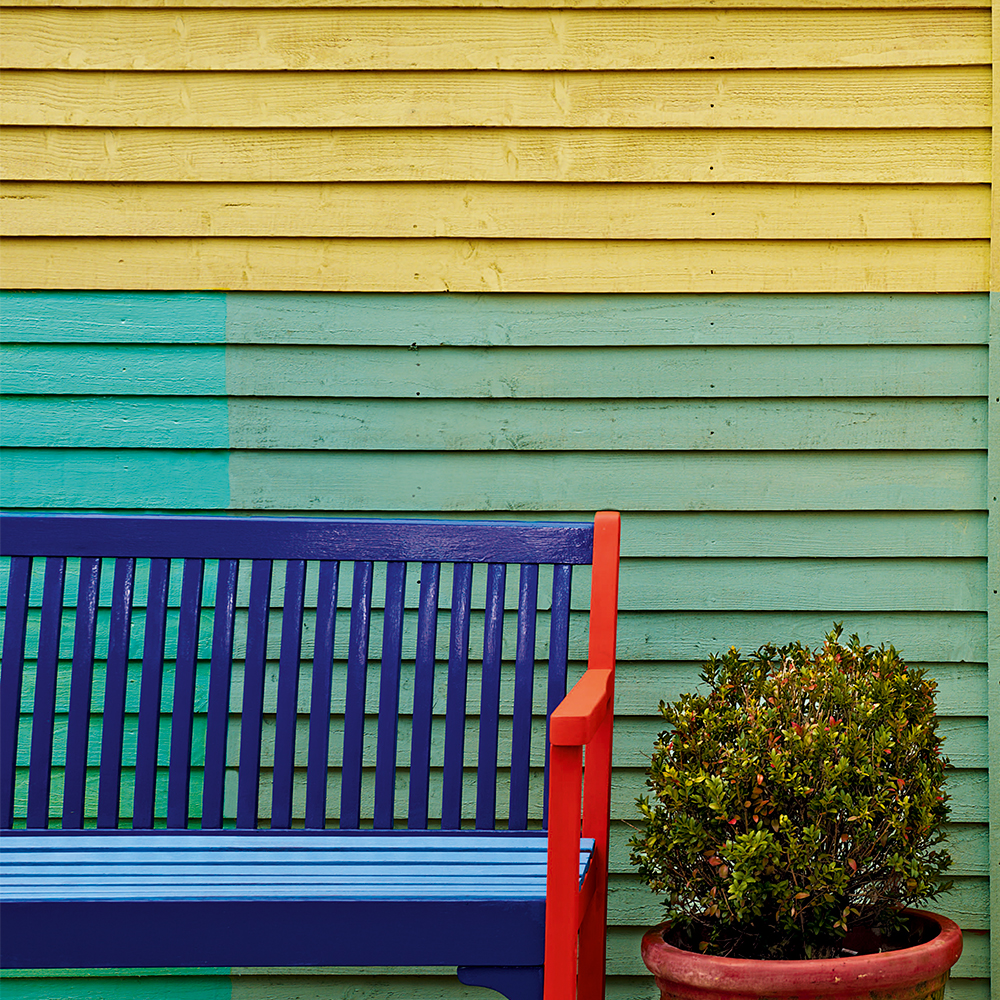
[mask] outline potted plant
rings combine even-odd
[[[949,806],[934,705],[935,682],[904,663],[894,648],[864,646],[855,635],[844,645],[838,624],[819,648],[765,645],[746,658],[736,649],[710,659],[701,673],[705,688],[659,708],[669,728],[655,742],[647,783],[652,795],[637,800],[644,819],[631,843],[633,862],[652,890],[666,894],[666,922],[644,935],[643,956],[665,998],[746,1000],[751,997],[941,998],[949,970],[961,952],[961,932],[951,920],[912,909],[949,888],[941,881],[952,860],[941,846]]]

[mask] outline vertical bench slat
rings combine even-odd
[[[496,825],[496,796],[503,624],[506,572],[506,564],[489,564],[487,572],[487,588],[484,630],[484,644],[481,680],[477,783],[476,829],[494,829]]]
[[[387,566],[382,649],[380,672],[380,689],[376,757],[374,824],[375,829],[392,829],[394,817],[402,637],[406,562],[390,561]]]
[[[438,611],[440,572],[440,563],[426,563],[421,564],[419,608],[418,612],[412,721],[408,821],[408,829],[426,829],[428,824],[428,799]]]
[[[62,817],[62,828],[67,829],[82,829],[85,805],[87,757],[90,729],[90,719],[101,562],[100,558],[86,557],[80,559],[79,580],[72,663]]]
[[[167,828],[180,829],[187,827],[189,818],[194,700],[199,641],[204,569],[204,560],[186,557],[183,569],[172,709],[167,801]]]
[[[339,825],[341,829],[358,829],[360,825],[360,810],[367,673],[373,576],[373,564],[369,561],[356,561],[354,567],[354,574],[345,705],[343,761],[341,780],[341,809]]]
[[[162,558],[150,559],[148,582],[144,638],[140,684],[132,826],[136,829],[153,829],[155,814],[155,792],[160,723],[170,560]]]
[[[530,760],[537,604],[538,566],[533,564],[521,565],[515,667],[514,702],[513,708],[510,800],[508,829],[523,830],[527,828],[529,788]]]
[[[131,558],[118,558],[115,562],[113,583],[108,655],[105,674],[105,695],[103,712],[99,777],[97,826],[102,829],[117,828],[119,821],[126,690],[135,577],[135,560]]]
[[[459,829],[461,824],[464,751],[464,736],[466,720],[467,682],[472,574],[472,563],[455,563],[453,569],[453,586],[449,649],[448,688],[446,705],[444,759],[442,794],[442,829]]]
[[[27,828],[48,828],[56,688],[66,569],[66,558],[51,557],[46,560],[40,621],[29,761],[27,812]]]
[[[218,562],[207,712],[202,804],[202,829],[222,829],[225,795],[225,780],[236,598],[239,564],[236,559],[222,559]]]
[[[543,812],[543,826],[547,828],[549,792],[549,716],[566,695],[567,682],[569,617],[572,575],[572,565],[555,565],[553,569],[553,583],[550,622],[550,640],[547,685],[545,757]]]
[[[0,829],[12,829],[13,823],[19,722],[32,562],[32,557],[15,556],[10,559],[8,578],[8,592],[5,613],[2,661],[0,668]]]
[[[271,560],[252,560],[244,675],[244,689],[240,733],[239,772],[237,794],[237,829],[256,829],[258,816],[264,686],[267,649],[268,618],[270,603],[272,564]]]
[[[329,761],[329,744],[334,646],[336,621],[339,561],[322,560],[319,565],[314,652],[312,668],[309,737],[306,783],[305,827],[311,829],[324,829],[326,824],[326,803]]]
[[[294,763],[305,582],[305,562],[301,560],[288,560],[286,567],[279,660],[271,814],[271,829],[291,829],[294,777]]]

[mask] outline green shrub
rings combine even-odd
[[[897,931],[900,907],[921,904],[949,887],[940,881],[952,858],[939,847],[949,799],[943,788],[947,761],[941,757],[934,702],[936,684],[920,670],[908,668],[894,648],[863,646],[855,634],[848,645],[840,644],[841,627],[836,625],[820,649],[766,645],[746,659],[735,649],[708,661],[701,676],[708,689],[659,707],[670,728],[656,740],[647,782],[652,794],[637,801],[645,820],[631,842],[633,862],[653,891],[667,893],[666,911],[675,944],[713,954],[753,958],[816,958],[837,955],[848,930]]]

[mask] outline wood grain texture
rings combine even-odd
[[[403,70],[420,69],[583,70],[953,65],[990,63],[990,14],[984,10],[836,10],[791,12],[783,10],[534,10],[460,9],[361,10],[305,8],[267,10],[77,9],[14,9],[5,14],[2,68],[148,70]]]
[[[360,401],[239,398],[229,401],[230,445],[235,448],[266,449],[507,450],[630,450],[827,449],[986,448],[986,401],[900,400],[811,400],[807,403],[748,401],[623,402],[447,401]],[[24,428],[30,428],[31,443],[43,443],[64,418],[74,422],[74,438],[84,445],[134,438],[139,428],[99,420],[100,407],[83,404],[78,408],[53,400],[24,411]],[[162,418],[150,425],[150,446],[160,439]],[[15,408],[8,411],[8,420],[16,419],[21,411]],[[178,421],[184,411],[174,410]]]
[[[9,291],[0,293],[0,310],[3,320],[3,338],[5,342],[64,343],[68,342],[135,343],[170,343],[197,345],[224,343],[226,338],[226,298],[220,293],[171,292],[166,294],[150,293],[90,292]]]
[[[213,399],[188,398],[181,402],[153,397],[58,396],[6,396],[0,438],[9,447],[202,447],[298,450],[569,450],[580,447],[596,450],[707,450],[866,449],[986,448],[985,402],[926,400],[820,400],[802,403],[668,402],[591,403],[424,401],[419,402],[310,400]]]
[[[223,450],[56,450],[12,449],[7,451],[0,472],[0,481],[6,505],[11,508],[71,508],[97,510],[123,508],[145,509],[149,511],[179,509],[209,510],[228,507],[229,498],[228,454]]]
[[[532,295],[305,293],[251,293],[0,291],[5,341],[44,343],[173,343],[191,345],[216,343],[390,347],[495,347],[698,346],[939,345],[986,345],[989,325],[989,296],[979,294],[827,295]]]
[[[983,294],[823,295],[533,295],[306,293],[251,293],[0,291],[5,341],[44,343],[172,343],[192,345],[216,343],[388,347],[454,347],[741,346],[898,345],[902,346],[987,345],[989,329],[989,298]]]
[[[406,401],[430,398],[501,399],[625,399],[806,397],[976,396],[986,393],[986,351],[981,347],[880,347],[876,346],[707,348],[560,348],[448,349],[260,347],[231,345],[227,350],[227,391],[234,396],[368,397]],[[104,391],[149,392],[118,372],[130,355],[126,348],[80,347],[77,385],[96,378]],[[11,387],[32,384],[33,372],[55,354],[52,348],[13,348],[8,367]],[[171,356],[197,358],[197,348],[139,349],[131,356],[133,369],[148,355],[150,367],[169,365]]]
[[[310,510],[355,509],[362,511],[395,506],[427,511],[540,509],[712,510],[888,510],[981,510],[986,460],[984,453],[826,452],[820,462],[810,453],[564,453],[297,453],[235,451],[230,456],[231,503],[245,509]],[[88,453],[66,453],[66,462],[88,461]],[[41,454],[48,464],[59,460],[50,451]],[[371,489],[373,481],[382,484],[377,495]],[[121,495],[120,505],[129,506],[127,494]]]
[[[86,184],[7,182],[0,191],[3,236],[114,236],[441,237],[547,239],[980,239],[989,237],[990,189],[988,185],[947,186],[715,185],[443,184],[198,184]]]
[[[172,395],[221,396],[225,393],[226,375],[225,349],[220,346],[186,345],[23,345],[7,345],[4,349],[4,391],[8,393],[46,394],[55,393],[124,393],[132,395],[163,394]]]
[[[8,238],[3,245],[2,283],[9,288],[306,290],[310,291],[635,292],[974,292],[988,289],[989,241],[957,240],[927,241],[569,241],[376,239],[372,240],[289,238],[22,238]]]
[[[186,398],[182,401],[143,397],[64,396],[54,397],[12,396],[3,399],[4,420],[0,426],[0,440],[5,447],[44,447],[56,444],[61,447],[112,448],[228,448],[230,444],[227,403],[224,399]]]
[[[889,183],[985,183],[990,179],[990,134],[987,128],[885,129],[539,129],[512,128],[492,129],[295,129],[101,128],[10,126],[0,147],[0,175],[5,179],[79,181],[296,182],[321,181],[674,182]]]
[[[395,126],[668,127],[951,128],[990,125],[990,70],[988,66],[957,67],[813,70],[651,71],[565,73],[484,71],[406,72],[205,72],[161,73],[85,71],[8,70],[0,81],[6,123],[16,125],[223,127],[375,127]]]
[[[764,346],[857,344],[884,345],[987,344],[990,305],[987,295],[908,294],[904,295],[601,295],[597,294],[541,295],[398,294],[236,293],[226,295],[226,337],[230,343],[431,347],[446,346],[496,347],[619,346],[673,345],[714,347],[753,344]],[[75,325],[66,317],[59,326],[78,340]],[[85,326],[99,322],[97,309],[88,309]],[[143,301],[148,294],[122,293],[126,300]],[[113,325],[100,339],[115,338]],[[52,293],[70,300],[74,293]]]

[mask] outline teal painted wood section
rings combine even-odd
[[[2,357],[3,419],[0,430],[4,456],[2,473],[3,501],[8,508],[89,508],[215,509],[228,507],[228,409],[225,397],[225,297],[222,293],[132,294],[112,292],[7,292],[0,294],[0,321],[5,342]]]
[[[57,441],[62,448],[170,448],[226,449],[229,445],[227,401],[222,397],[167,399],[152,397],[58,396],[12,396],[3,400],[4,419],[3,442],[6,447],[45,448]]]
[[[59,344],[19,344],[6,346],[3,351],[3,391],[7,393],[40,395],[61,394],[86,395],[98,394],[119,395],[221,395],[225,392],[226,366],[225,348],[213,345]]]
[[[738,453],[668,452],[608,454],[596,452],[494,453],[290,452],[232,452],[230,470],[232,506],[249,509],[370,511],[395,506],[427,512],[442,510],[527,510],[576,511],[602,509],[643,510],[765,510],[934,509],[981,510],[985,502],[986,455],[979,451],[905,452],[742,452]]]
[[[939,680],[939,713],[949,755],[956,893],[941,905],[967,928],[966,949],[947,994],[951,1000],[986,1000],[991,960],[988,913],[1000,914],[996,869],[1000,840],[987,821],[1000,767],[997,584],[1000,516],[989,519],[997,491],[998,355],[987,295],[566,296],[18,293],[0,300],[18,306],[13,343],[18,391],[8,402],[4,432],[27,506],[73,506],[471,517],[588,518],[596,507],[623,509],[623,572],[614,788],[609,998],[652,997],[637,951],[642,923],[657,916],[659,905],[632,877],[626,846],[647,750],[660,726],[655,704],[697,686],[700,660],[732,644],[749,650],[768,640],[816,642],[837,620],[869,642],[891,642]],[[234,997],[473,997],[445,970],[233,971]],[[401,785],[405,794],[409,723],[404,717],[400,741]],[[570,652],[580,671],[586,644],[579,627]],[[369,711],[377,712],[378,664],[372,668]],[[273,706],[277,671],[269,666],[266,699]],[[311,690],[306,669],[298,695],[304,711]],[[408,665],[401,680],[404,703],[413,690]],[[199,675],[196,711],[204,712],[205,679]],[[586,602],[587,583],[578,581],[573,606]],[[447,687],[438,678],[434,704],[444,706]],[[343,666],[335,665],[334,692],[343,692]],[[231,694],[237,707],[243,686],[237,670]],[[478,618],[473,624],[473,648],[483,640]],[[479,698],[474,671],[468,697]]]
[[[94,509],[143,508],[152,510],[225,508],[229,504],[228,453],[222,450],[143,450],[33,448],[6,450],[0,475],[0,488],[7,508],[73,508]]]
[[[233,345],[227,350],[227,389],[233,396],[365,397],[394,398],[402,405],[408,400],[435,398],[508,399],[578,399],[858,397],[982,396],[986,393],[987,348],[983,345],[740,347],[664,347],[524,348],[398,348],[343,346],[328,347]]]
[[[5,972],[0,977],[0,990],[5,1000],[155,1000],[231,1000],[233,989],[228,969],[195,970],[166,969],[162,970],[144,970],[137,974],[136,970],[57,970]]]
[[[152,343],[219,344],[225,342],[226,302],[224,293],[182,292],[165,293],[12,291],[0,291],[0,327],[3,341],[12,342],[57,343]]]
[[[986,344],[988,303],[986,295],[598,295],[338,294],[229,293],[225,335],[230,343],[354,344],[376,346],[553,346],[805,344]]]

